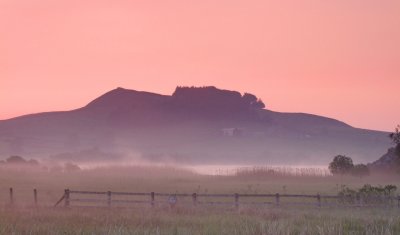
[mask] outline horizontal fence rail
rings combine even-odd
[[[185,193],[127,192],[97,191],[86,191],[65,189],[61,198],[56,202],[55,207],[61,204],[65,207],[74,206],[89,206],[93,207],[110,206],[126,207],[127,205],[138,204],[150,205],[152,208],[156,205],[168,205],[172,207],[176,205],[218,205],[233,206],[238,209],[242,205],[257,206],[268,205],[279,206],[283,205],[302,206],[318,206],[316,207],[329,206],[362,207],[396,207],[400,209],[400,196],[376,195],[365,195],[361,194],[353,195],[340,195],[300,194],[241,194],[237,193],[225,194]],[[9,188],[9,201],[8,205],[12,206],[16,204],[14,197],[15,193],[14,188]],[[30,205],[39,206],[38,189],[33,189],[33,199]]]
[[[80,203],[98,203],[94,206],[119,206],[125,204],[147,204],[153,207],[157,204],[168,204],[172,207],[178,204],[182,205],[186,204],[199,205],[229,205],[237,208],[241,205],[273,205],[277,206],[284,205],[302,205],[309,206],[311,205],[320,207],[325,206],[354,206],[358,207],[379,206],[387,206],[400,208],[400,196],[359,196],[347,195],[343,196],[333,195],[323,195],[317,194],[313,195],[297,194],[241,194],[237,193],[231,194],[177,193],[161,193],[151,192],[147,193],[135,192],[88,191],[81,191],[65,189],[64,194],[54,206],[58,206],[63,200],[65,207],[71,206],[71,202]],[[303,201],[294,201],[296,198]]]

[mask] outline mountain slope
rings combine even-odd
[[[106,93],[82,108],[70,111],[42,113],[23,116],[7,120],[0,121],[0,156],[6,157],[13,154],[20,154],[25,156],[47,158],[53,155],[78,152],[89,149],[98,148],[110,153],[118,153],[130,158],[134,156],[153,161],[171,161],[201,163],[262,164],[327,164],[335,154],[347,154],[357,161],[367,162],[377,158],[389,145],[387,133],[354,128],[342,122],[329,118],[303,113],[281,113],[263,109],[263,102],[253,95],[209,87],[196,88],[178,87],[172,96],[168,96],[119,88]],[[230,130],[236,129],[240,135],[231,135]]]

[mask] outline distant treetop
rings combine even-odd
[[[244,110],[255,109],[262,109],[266,107],[262,100],[258,98],[254,95],[249,93],[245,93],[242,95],[236,91],[225,90],[219,89],[213,86],[193,87],[195,86],[188,87],[182,86],[178,86],[172,96],[176,100],[181,100],[180,104],[187,102],[188,105],[193,106],[218,106],[224,108],[228,108]]]
[[[39,162],[37,160],[33,159],[27,160],[20,156],[14,155],[7,158],[4,163],[8,164],[21,165],[39,165]]]
[[[396,127],[394,132],[389,135],[389,136],[394,143],[396,144],[400,144],[400,125],[396,125],[398,126]]]
[[[397,162],[399,166],[400,164],[400,125],[397,125],[394,132],[389,135],[390,139],[392,140],[394,144],[396,144],[395,148],[395,152],[398,157]]]

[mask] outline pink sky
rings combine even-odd
[[[263,99],[269,109],[278,111],[305,112],[327,116],[341,120],[357,127],[391,131],[400,121],[399,95],[400,77],[400,0],[337,0],[333,1],[313,0],[242,1],[228,0],[224,1],[208,0],[195,1],[181,0],[166,1],[104,0],[0,0],[0,120],[28,113],[79,108],[105,92],[117,87],[171,94],[177,85],[213,85],[222,88],[254,93]]]

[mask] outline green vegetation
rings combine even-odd
[[[366,164],[359,164],[353,165],[353,160],[349,157],[342,155],[338,155],[334,157],[333,161],[329,164],[329,168],[330,172],[334,175],[339,175],[350,174],[354,176],[359,177],[361,178],[369,175],[370,171]]]
[[[358,189],[352,189],[342,184],[342,188],[338,195],[338,196],[342,197],[341,202],[346,203],[367,203],[371,204],[382,203],[387,203],[391,201],[390,197],[392,198],[396,196],[395,193],[398,187],[394,185],[378,186],[373,186],[369,184],[365,184],[364,186]]]
[[[352,170],[354,166],[353,162],[351,158],[344,155],[336,155],[333,160],[329,165],[329,170],[330,170],[332,174],[341,174],[339,175],[347,174]]]
[[[372,186],[368,184],[365,184],[360,190],[359,188],[359,193],[360,193],[367,196],[394,196],[395,191],[397,190],[397,186],[393,185],[379,186]]]
[[[368,209],[364,210],[344,209],[334,209],[324,210],[310,209],[305,211],[299,210],[289,210],[271,209],[267,211],[254,209],[240,211],[197,210],[180,208],[172,210],[153,209],[155,210],[143,209],[117,210],[117,209],[74,208],[67,210],[57,210],[49,209],[29,210],[25,209],[17,210],[6,210],[0,211],[0,234],[20,234],[43,235],[63,234],[70,235],[82,235],[105,234],[111,235],[144,234],[177,234],[188,235],[192,234],[227,235],[237,234],[250,235],[262,234],[267,235],[336,235],[341,234],[364,235],[400,234],[400,220],[398,210],[382,210]]]
[[[400,125],[398,125],[393,133],[389,134],[389,137],[395,145],[396,145],[394,149],[392,148],[389,149],[387,154],[383,155],[379,160],[371,164],[372,170],[379,171],[387,171],[396,172],[400,173]],[[354,176],[360,177],[364,177],[370,174],[370,170],[368,166],[364,164],[360,164],[354,165],[352,159],[344,155],[337,155],[329,165],[329,169],[332,174],[337,175],[341,175],[350,174]]]
[[[174,208],[160,205],[152,208],[148,205],[139,205],[129,209],[109,208],[81,208],[77,207],[67,208],[62,207],[53,208],[54,203],[61,197],[65,188],[94,191],[145,192],[188,193],[271,193],[336,195],[340,192],[339,182],[345,181],[348,188],[361,188],[368,183],[372,185],[389,184],[399,187],[399,176],[371,175],[361,178],[348,175],[338,176],[321,176],[315,175],[303,176],[277,173],[261,174],[257,170],[252,177],[249,170],[245,175],[238,174],[231,176],[207,176],[195,174],[187,170],[170,167],[125,167],[113,167],[74,171],[59,171],[41,170],[37,168],[16,168],[12,170],[4,167],[0,169],[0,234],[151,234],[286,234],[336,234],[400,234],[400,208],[359,208],[302,206],[285,206],[283,198],[281,207],[270,206],[240,206],[239,212],[232,206],[183,206],[179,204]],[[9,186],[14,188],[15,205],[10,208],[8,190]],[[33,206],[33,188],[38,189],[38,209]]]
[[[397,161],[397,167],[399,167],[400,169],[400,125],[397,125],[394,132],[389,135],[389,136],[395,145],[396,144],[395,148],[395,152],[397,155],[398,156]]]
[[[356,164],[358,165],[354,165],[354,166],[351,170],[351,174],[358,177],[364,177],[370,174],[369,168],[364,164]]]
[[[398,144],[396,145],[400,144],[400,125],[397,125],[396,129],[395,127],[395,132],[392,133],[388,136],[392,139],[393,143]]]
[[[14,155],[15,156],[11,156],[4,161],[0,161],[0,164],[17,165],[28,165],[35,166],[39,165],[38,161],[34,159],[27,160],[20,156]]]

